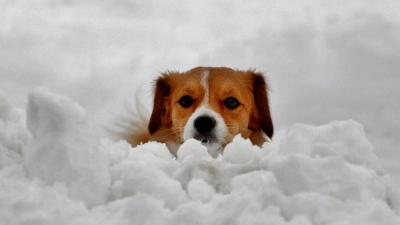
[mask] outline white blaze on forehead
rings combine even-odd
[[[201,76],[201,84],[203,87],[205,91],[205,95],[203,103],[204,105],[208,105],[209,99],[209,88],[208,84],[209,70],[204,70]]]

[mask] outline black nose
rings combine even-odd
[[[215,119],[208,116],[201,116],[197,118],[196,118],[194,122],[194,126],[199,133],[206,133],[210,131],[215,127],[216,123]]]

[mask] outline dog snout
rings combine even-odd
[[[203,134],[211,131],[216,125],[216,121],[214,118],[207,116],[201,116],[197,118],[196,118],[194,122],[194,126],[195,128],[198,132]]]

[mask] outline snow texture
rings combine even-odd
[[[394,187],[390,177],[383,170],[372,146],[366,138],[363,126],[353,120],[337,121],[318,127],[301,124],[293,125],[278,143],[267,143],[261,148],[252,145],[250,141],[238,136],[227,146],[222,154],[215,158],[209,155],[206,148],[193,139],[185,142],[178,151],[177,158],[173,157],[163,143],[150,142],[132,149],[125,141],[114,142],[108,139],[100,139],[88,114],[82,107],[68,98],[44,89],[37,89],[29,95],[27,114],[27,128],[24,124],[24,111],[14,108],[3,94],[0,99],[0,123],[6,126],[0,126],[1,149],[0,180],[0,224],[113,224],[117,225],[128,224],[307,224],[400,224],[400,196]]]
[[[94,126],[90,126],[86,112],[83,108],[64,96],[52,95],[48,91],[39,89],[30,95],[27,113],[27,126],[34,137],[23,152],[23,164],[27,170],[28,174],[34,177],[40,178],[48,184],[63,183],[67,185],[69,195],[74,199],[82,200],[89,206],[100,204],[106,201],[109,189],[110,179],[108,168],[107,156],[105,151],[99,151],[99,141],[94,133]]]
[[[222,1],[204,0],[195,2],[178,0],[163,1],[147,0],[2,0],[0,4],[0,89],[16,107],[26,108],[28,93],[37,87],[45,87],[69,97],[80,104],[88,111],[95,122],[106,126],[115,121],[115,115],[126,111],[123,104],[138,95],[151,109],[151,85],[159,74],[168,70],[186,71],[197,66],[223,66],[241,69],[255,68],[267,75],[271,89],[270,96],[272,115],[277,133],[285,133],[289,127],[298,122],[314,125],[322,125],[334,120],[353,119],[363,124],[367,137],[376,148],[376,154],[382,162],[382,166],[393,178],[400,188],[400,102],[400,13],[400,0],[360,0],[344,1],[319,0],[279,1],[256,0],[248,1],[238,0]]]
[[[399,224],[400,151],[400,88],[400,0],[367,0],[337,1],[322,0],[278,1],[252,0],[211,1],[97,0],[16,0],[0,2],[0,224],[205,224],[209,223],[232,224]],[[276,133],[273,142],[260,149],[239,137],[217,158],[210,157],[200,144],[192,140],[186,142],[178,152],[178,158],[173,158],[162,143],[149,143],[133,149],[125,142],[108,139],[98,128],[116,121],[115,115],[125,112],[124,102],[139,99],[151,110],[151,84],[160,73],[169,70],[185,71],[198,66],[225,66],[240,69],[254,68],[265,73],[271,85],[270,102]],[[67,97],[57,95],[38,87],[46,87]]]

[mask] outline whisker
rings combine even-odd
[[[171,128],[173,129],[169,129],[161,131],[160,131],[158,135],[160,135],[160,134],[168,132],[166,135],[161,135],[159,139],[159,141],[164,141],[168,139],[172,136],[173,138],[172,137],[171,141],[175,141],[181,138],[180,137],[180,136],[176,134],[180,134],[183,130],[184,129],[175,129]]]
[[[182,129],[169,128],[167,129],[163,129],[165,130],[158,131],[158,134],[166,133],[166,132],[170,133],[171,132],[176,133],[184,130]]]

